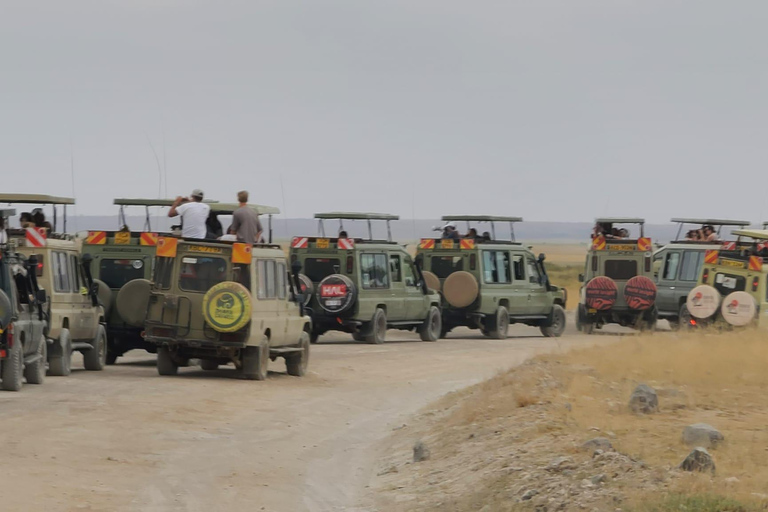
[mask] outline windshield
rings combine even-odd
[[[215,285],[226,280],[227,276],[227,263],[223,258],[213,257],[182,257],[179,278],[179,286],[183,291],[200,292],[206,292]]]
[[[140,279],[144,277],[144,262],[140,259],[104,259],[100,261],[99,275],[99,279],[107,284],[107,286],[113,289],[119,289],[127,283],[135,279]]]
[[[319,282],[329,275],[340,272],[340,260],[331,258],[307,258],[304,262],[304,266],[303,273],[313,282]]]
[[[442,279],[446,278],[452,273],[463,270],[463,256],[432,256],[430,259],[431,266],[430,270],[439,278]]]
[[[631,260],[605,260],[605,276],[615,280],[628,280],[637,275],[637,261]]]
[[[714,287],[724,296],[736,291],[746,291],[746,278],[743,276],[725,273],[717,273],[715,277],[715,282]]]

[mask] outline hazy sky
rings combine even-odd
[[[149,141],[167,167],[168,195],[187,194],[199,186],[213,199],[232,200],[237,189],[250,189],[253,201],[283,207],[291,218],[336,209],[383,211],[429,219],[447,213],[517,214],[531,220],[588,220],[604,214],[640,215],[656,222],[680,215],[727,217],[758,221],[768,217],[768,2],[707,0],[561,1],[346,0],[207,2],[163,0],[23,1],[0,0],[0,173],[3,191],[71,194],[70,157],[74,154],[77,214],[109,214],[113,196],[158,197],[158,167]]]

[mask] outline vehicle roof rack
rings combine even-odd
[[[496,216],[478,215],[447,215],[440,218],[442,220],[447,222],[452,221],[483,222],[523,222],[523,218],[521,217]]]
[[[315,213],[314,218],[322,220],[382,220],[386,221],[399,220],[399,216],[397,215],[377,213],[351,212],[329,212],[327,213]]]
[[[240,207],[239,203],[218,203],[209,204],[211,210],[215,213],[224,215],[231,214]],[[247,206],[260,215],[277,215],[281,213],[279,208],[268,206],[248,203]]]
[[[768,240],[768,230],[750,229],[741,229],[732,231],[732,234],[741,237],[747,237],[755,239],[764,240]]]
[[[749,226],[752,222],[739,220],[717,219],[706,219],[684,218],[672,218],[670,222],[685,224],[694,224],[726,226],[738,226],[745,227]]]
[[[619,217],[604,217],[600,218],[596,218],[595,221],[597,223],[607,223],[630,224],[638,224],[642,225],[645,224],[645,219],[641,218]]]
[[[72,198],[38,194],[0,194],[0,203],[33,204],[71,205],[75,205],[75,200]]]
[[[315,213],[314,218],[318,219],[318,233],[325,238],[325,233],[324,220],[339,220],[339,231],[344,229],[343,220],[364,220],[368,223],[369,241],[373,241],[372,226],[371,221],[376,220],[386,221],[387,229],[388,241],[392,242],[391,225],[391,221],[400,219],[399,215],[377,213],[355,212],[329,212],[325,213]]]

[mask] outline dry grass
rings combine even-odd
[[[763,332],[747,331],[722,335],[674,334],[625,338],[616,343],[562,354],[546,356],[464,391],[447,396],[423,417],[423,435],[433,448],[432,466],[411,469],[403,478],[408,478],[409,487],[419,488],[419,507],[401,506],[397,510],[440,510],[470,511],[489,504],[492,510],[517,510],[509,490],[519,485],[518,474],[504,471],[515,453],[526,453],[523,460],[558,456],[585,457],[575,447],[593,436],[610,436],[616,450],[648,464],[650,473],[659,475],[657,486],[645,482],[616,484],[626,501],[621,505],[623,510],[651,511],[684,510],[765,510],[765,499],[757,495],[768,491],[768,340]],[[683,427],[698,422],[710,423],[723,433],[727,441],[711,451],[717,465],[717,475],[670,473],[691,450],[681,442]],[[629,396],[638,383],[646,383],[657,389],[661,410],[656,414],[644,416],[632,414],[627,406]],[[431,479],[437,473],[447,484],[416,486],[421,478]]]

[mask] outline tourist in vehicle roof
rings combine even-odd
[[[206,223],[210,210],[209,205],[203,203],[204,192],[200,189],[194,189],[189,199],[178,195],[168,213],[169,217],[181,216],[182,220],[182,237],[204,239],[207,233]]]
[[[718,240],[718,237],[712,225],[705,225],[702,229],[703,236],[705,237],[702,239],[708,242],[713,242]]]
[[[449,239],[458,240],[460,237],[455,222],[449,222],[443,226],[442,231],[442,239]]]
[[[260,243],[263,229],[259,219],[259,215],[251,208],[247,205],[249,198],[249,193],[244,190],[239,192],[237,196],[240,207],[234,211],[233,216],[232,228],[235,232],[239,241],[250,244]]]

